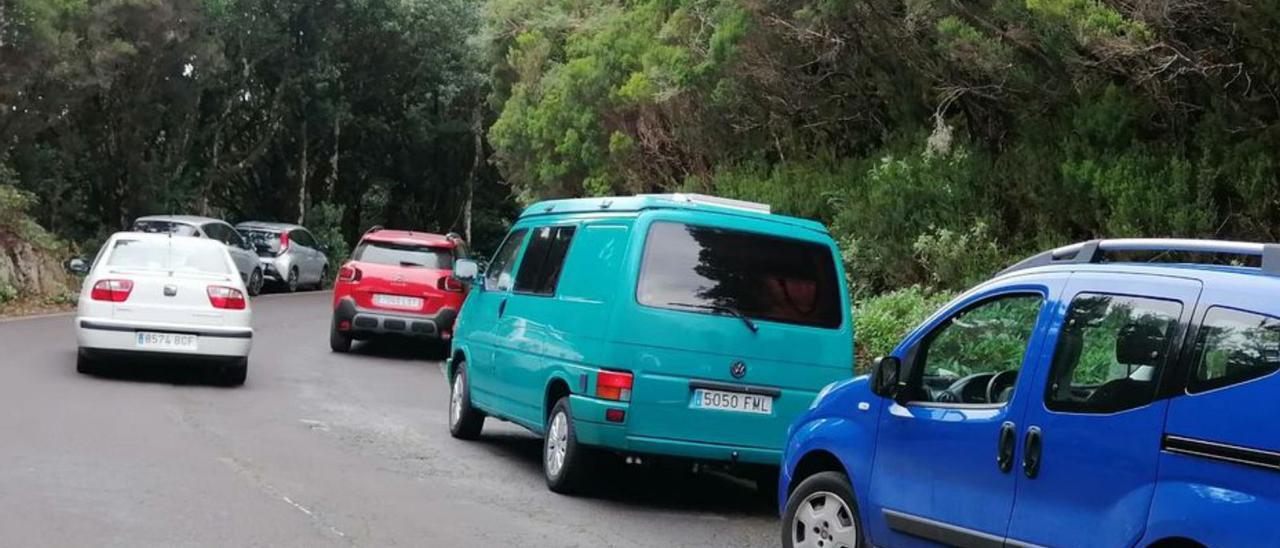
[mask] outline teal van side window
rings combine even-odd
[[[575,232],[575,226],[559,226],[557,227],[543,227],[535,229],[526,250],[515,283],[514,292],[538,295],[553,295],[555,291],[569,247]]]
[[[716,313],[724,311],[764,320],[836,329],[842,322],[841,298],[831,248],[822,244],[743,231],[671,222],[654,222],[647,235],[636,298],[643,305],[693,312]]]
[[[572,250],[567,257],[556,292],[560,297],[580,301],[602,303],[616,299],[617,286],[615,282],[618,278],[630,235],[629,226],[614,224],[596,224],[588,223],[581,226],[574,235]]]
[[[515,257],[523,243],[526,229],[519,229],[511,233],[504,242],[500,249],[496,252],[485,275],[484,284],[485,289],[491,291],[504,291],[510,289]]]

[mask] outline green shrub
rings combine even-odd
[[[319,242],[325,249],[331,266],[330,275],[336,274],[337,266],[345,262],[351,250],[342,233],[341,226],[345,210],[343,206],[325,202],[314,205],[306,214],[306,225]]]
[[[929,280],[934,287],[953,289],[963,289],[988,278],[1012,261],[997,243],[990,227],[985,221],[978,220],[968,230],[962,231],[934,227],[917,238],[913,246],[915,257],[927,273]]]
[[[0,184],[0,239],[9,238],[28,242],[43,250],[50,251],[61,248],[60,242],[52,235],[32,219],[28,212],[37,205],[38,199],[34,194],[6,184]]]
[[[866,372],[874,358],[889,354],[907,333],[952,298],[955,294],[945,291],[935,292],[918,285],[896,290],[867,298],[855,304],[854,313],[856,352],[856,367],[858,372]]]
[[[864,173],[846,183],[835,200],[837,208],[832,230],[838,240],[854,247],[850,273],[855,284],[877,291],[928,282],[927,273],[916,259],[914,245],[921,234],[939,229],[966,230],[972,225],[975,215],[992,209],[992,193],[982,187],[985,157],[968,151],[959,143],[948,153],[927,153],[914,144],[910,151],[901,155],[888,154]]]
[[[14,301],[18,296],[18,290],[8,283],[0,282],[0,304],[5,304]]]

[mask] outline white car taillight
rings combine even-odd
[[[113,279],[104,279],[95,283],[91,291],[91,299],[99,301],[120,302],[126,301],[129,297],[134,285],[131,280]]]
[[[246,308],[246,301],[243,293],[239,290],[234,288],[222,286],[209,286],[207,291],[210,302],[214,308],[232,310],[242,310]]]

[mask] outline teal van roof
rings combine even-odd
[[[641,194],[643,195],[564,199],[543,201],[532,204],[521,213],[520,218],[547,215],[556,215],[580,213],[636,212],[654,209],[685,209],[735,215],[780,223],[827,233],[827,228],[821,223],[812,220],[770,213],[768,205],[693,194]]]

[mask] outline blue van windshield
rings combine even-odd
[[[821,244],[742,231],[670,222],[657,222],[652,225],[647,236],[637,293],[638,302],[646,306],[712,313],[723,313],[771,321],[830,328],[838,328],[842,320],[838,281],[830,248]]]

